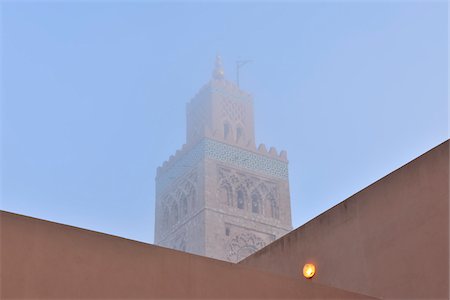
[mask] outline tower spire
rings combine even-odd
[[[216,55],[215,66],[212,74],[214,79],[224,79],[224,72],[220,55]]]

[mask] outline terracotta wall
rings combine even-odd
[[[310,261],[316,264],[318,271],[312,281],[381,298],[396,298],[409,299],[418,298],[449,299],[449,142],[447,141],[390,174],[304,225],[244,260],[240,264],[297,278],[303,264]]]
[[[300,278],[291,278],[258,271],[247,267],[193,255],[90,231],[4,212],[0,212],[1,236],[1,299],[20,298],[34,299],[63,298],[77,299],[84,298],[122,299],[129,298],[221,298],[225,299],[240,298],[274,298],[321,299],[327,298],[358,299],[367,298],[356,294],[310,282]]]

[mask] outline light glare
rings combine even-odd
[[[303,270],[303,274],[305,278],[309,278],[308,279],[313,277],[315,273],[315,265],[311,264],[312,263],[308,263],[304,265]]]

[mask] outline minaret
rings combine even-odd
[[[263,144],[256,148],[254,131],[253,100],[251,95],[241,90],[233,83],[225,79],[221,58],[217,56],[211,80],[195,95],[187,105],[187,121],[186,144],[158,168],[156,179],[155,244],[228,261],[237,262],[286,233],[292,229],[288,176],[288,165],[286,151],[279,153],[272,147],[268,152]]]

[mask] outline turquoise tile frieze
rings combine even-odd
[[[216,160],[253,171],[261,172],[267,175],[288,180],[288,166],[286,162],[281,161],[267,157],[263,155],[212,140],[206,139],[203,141],[205,144],[205,156]]]

